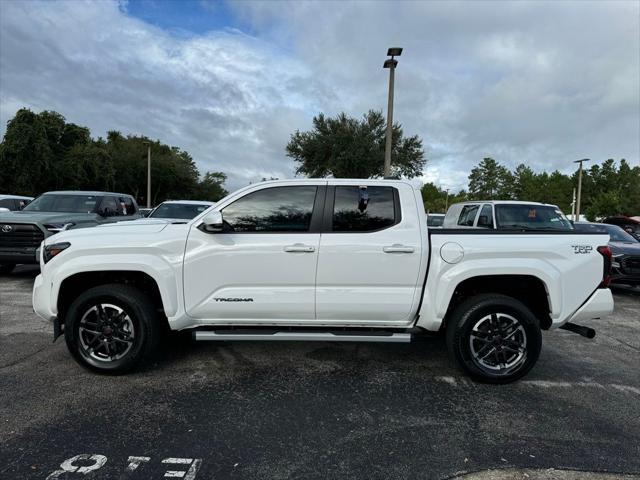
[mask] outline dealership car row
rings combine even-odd
[[[193,218],[216,203],[206,201],[184,200],[168,200],[152,209],[140,208],[131,195],[108,192],[80,191],[45,192],[35,200],[31,197],[0,194],[0,273],[10,273],[17,264],[38,264],[37,251],[44,238],[64,230],[97,226],[109,223],[146,218],[168,218],[187,221]],[[640,217],[608,217],[599,222],[569,222],[565,216],[556,206],[548,205],[546,209],[536,202],[498,201],[470,201],[450,205],[446,213],[428,213],[427,218],[428,228],[453,228],[498,229],[514,226],[509,217],[520,208],[528,208],[533,214],[517,227],[524,229],[573,229],[584,232],[593,231],[609,234],[614,257],[612,282],[640,286]]]

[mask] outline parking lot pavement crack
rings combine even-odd
[[[630,348],[635,351],[640,352],[640,348],[626,342],[625,341],[613,336],[605,334],[606,333],[601,333],[599,334],[603,336],[616,341]]]
[[[0,370],[1,370],[14,366],[23,362],[35,356],[49,347],[48,345],[45,346],[29,354],[19,358],[15,360],[4,365],[0,365]]]

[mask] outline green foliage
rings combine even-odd
[[[477,167],[473,168],[469,177],[469,195],[471,199],[476,199],[480,200],[489,199],[511,199],[514,179],[512,174],[507,168],[501,165],[492,158],[484,158]]]
[[[380,111],[370,111],[360,120],[350,117],[343,113],[334,118],[326,117],[322,113],[313,118],[313,130],[305,132],[295,131],[286,147],[287,155],[297,163],[297,173],[313,177],[321,177],[332,176],[338,178],[370,178],[383,176],[385,143],[386,121]],[[404,176],[409,178],[421,175],[426,163],[421,141],[418,136],[404,138],[401,126],[394,123],[392,133],[391,176],[396,177]]]
[[[448,206],[454,203],[462,202],[467,200],[467,196],[466,191],[462,190],[456,194],[451,193],[447,193],[447,191],[438,187],[432,183],[427,183],[422,187],[421,191],[425,209],[429,213],[446,213]]]
[[[202,179],[193,159],[187,152],[141,136],[124,136],[116,131],[109,131],[106,139],[92,139],[88,128],[66,122],[64,117],[57,112],[45,111],[37,114],[27,109],[20,109],[7,125],[7,130],[0,146],[0,192],[35,196],[43,192],[53,190],[102,190],[129,193],[135,196],[141,205],[146,205],[147,177],[147,142],[151,147],[152,204],[157,204],[166,199],[178,199],[193,198],[217,201],[227,193],[223,186],[227,176],[220,172],[207,172]]]
[[[571,214],[572,190],[578,186],[578,173],[567,175],[556,170],[550,174],[546,172],[535,173],[528,165],[521,164],[512,172],[491,158],[485,158],[469,174],[469,198],[478,200],[507,199],[544,202],[557,205],[567,214]],[[596,164],[583,171],[581,210],[590,220],[603,217],[621,214],[626,215],[640,215],[640,167],[632,167],[622,158],[618,167],[614,159],[608,159],[600,165]],[[422,194],[428,208],[428,202],[435,202],[437,195],[432,193],[435,186],[427,188],[426,184]]]

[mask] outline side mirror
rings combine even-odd
[[[206,215],[203,219],[202,227],[204,227],[204,231],[212,233],[222,232],[224,227],[223,216],[220,211],[212,211]]]
[[[0,207],[0,212],[9,212],[10,210],[8,208],[4,207]]]

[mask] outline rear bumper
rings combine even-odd
[[[555,328],[567,322],[580,322],[585,320],[598,319],[611,314],[614,308],[614,301],[610,289],[606,288],[598,288],[578,310],[562,322],[554,325]]]

